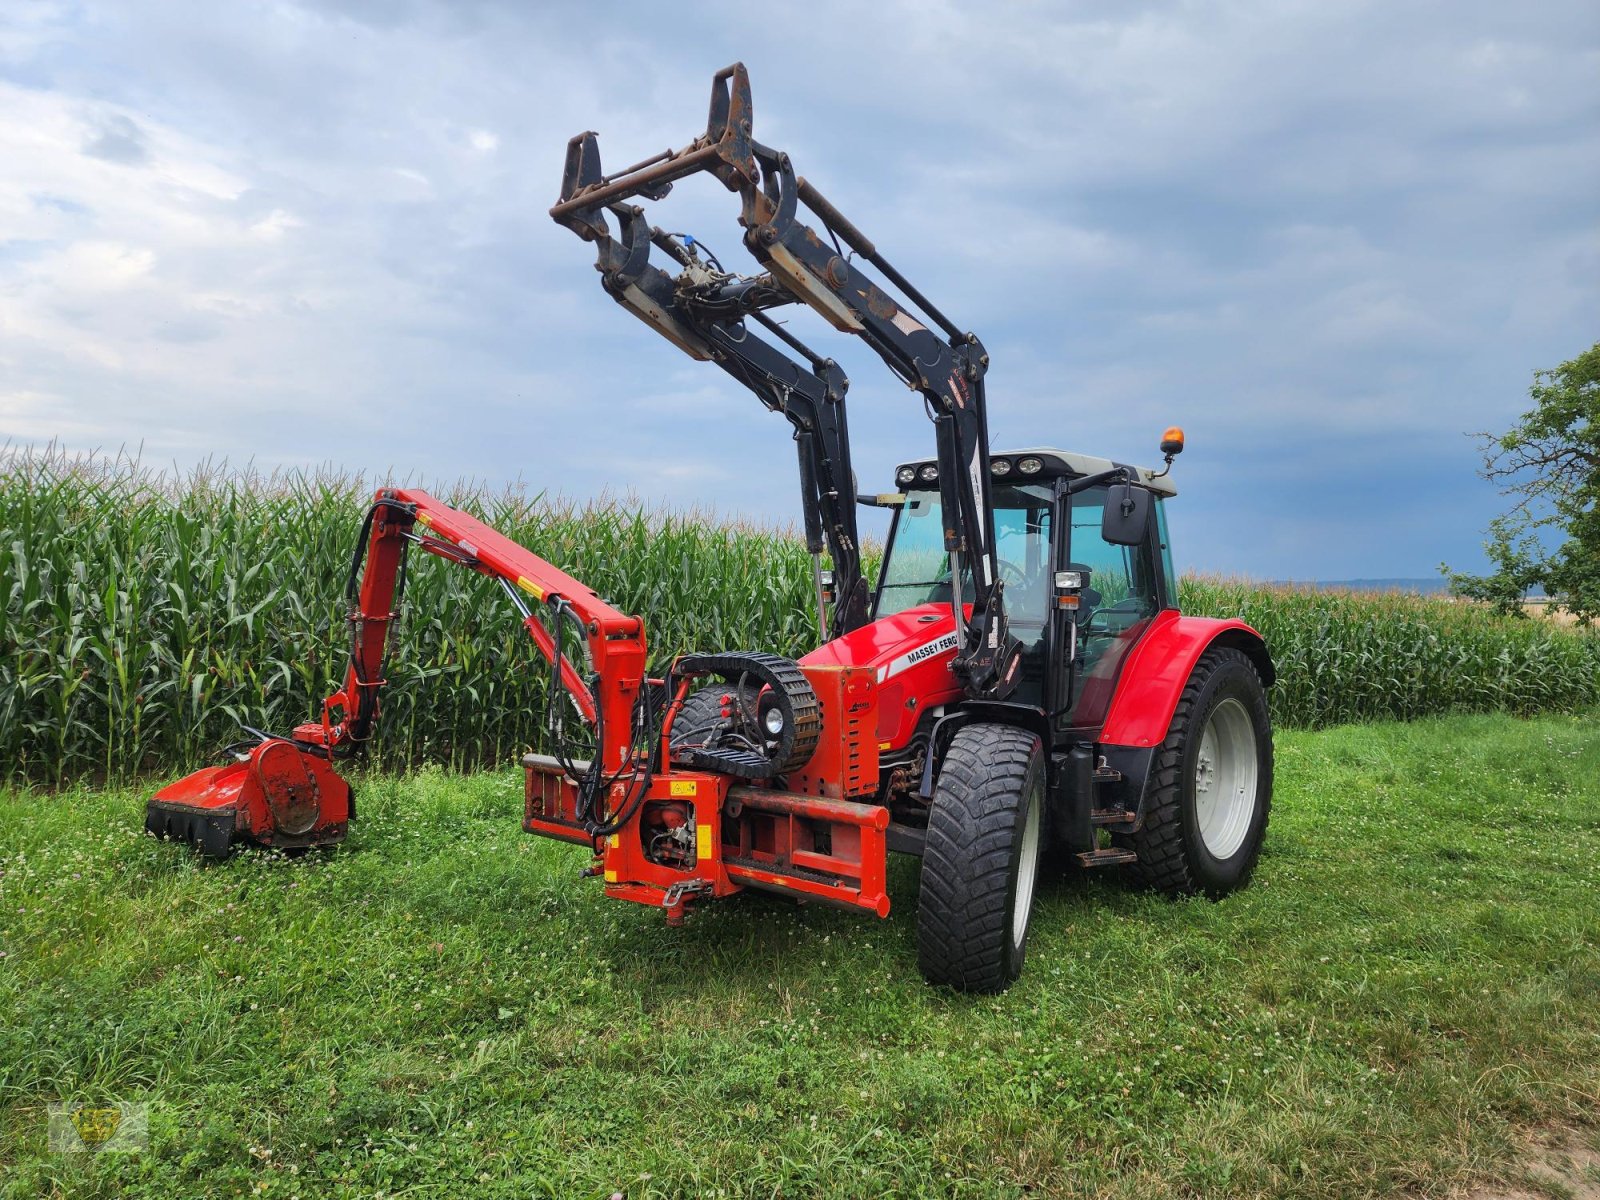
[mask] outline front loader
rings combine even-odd
[[[407,555],[415,548],[491,578],[552,673],[542,753],[525,756],[525,829],[588,848],[585,869],[609,895],[659,908],[677,924],[698,904],[751,888],[888,916],[887,854],[922,857],[916,943],[927,979],[964,990],[1001,991],[1021,972],[1040,867],[1049,858],[1092,868],[1122,866],[1166,893],[1222,895],[1248,880],[1262,845],[1271,798],[1270,655],[1246,624],[1181,615],[1164,511],[1182,431],[1166,432],[1161,472],[1052,448],[996,451],[988,443],[985,347],[932,304],[781,153],[754,140],[749,78],[738,64],[715,75],[707,131],[691,143],[607,175],[592,132],[572,139],[554,219],[593,245],[605,292],[692,358],[714,363],[788,421],[797,447],[806,543],[812,556],[819,645],[796,661],[758,649],[714,648],[649,667],[643,622],[499,533],[415,488],[380,489],[358,539],[347,588],[352,649],[344,680],[313,722],[233,747],[234,763],[202,770],[155,794],[146,827],[221,857],[239,842],[297,850],[343,840],[355,798],[335,767],[377,733],[385,649],[401,611]],[[934,428],[934,451],[899,466],[893,492],[858,496],[851,466],[844,372],[773,315],[786,306],[815,311],[831,329],[858,336],[920,400]],[[695,238],[650,224],[641,204],[702,173],[739,195],[744,245],[760,268],[753,276],[729,271]],[[860,503],[893,511],[883,562],[875,582],[864,571],[855,514]],[[567,707],[586,728],[587,757],[570,735]]]

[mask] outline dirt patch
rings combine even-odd
[[[1600,1150],[1595,1149],[1595,1135],[1571,1129],[1554,1129],[1529,1140],[1517,1165],[1511,1173],[1518,1181],[1514,1184],[1481,1186],[1465,1193],[1465,1200],[1600,1200]]]

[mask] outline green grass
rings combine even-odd
[[[1470,717],[1279,735],[1277,805],[1255,884],[1224,902],[1167,903],[1104,875],[1061,880],[1041,893],[1025,976],[1003,997],[965,998],[922,985],[914,961],[915,862],[896,859],[888,922],[744,897],[705,910],[680,931],[577,878],[583,853],[519,832],[520,780],[512,773],[370,777],[362,820],[343,850],[296,861],[252,855],[215,868],[139,835],[145,791],[0,792],[0,1194],[447,1196],[526,1196],[1101,1195],[1124,1197],[1445,1195],[1468,1178],[1509,1169],[1520,1128],[1594,1119],[1600,1107],[1600,738],[1592,716]],[[68,1159],[43,1152],[44,1104],[55,1099],[152,1101],[152,1150],[139,1157]]]
[[[348,645],[342,597],[345,571],[371,485],[340,474],[201,471],[182,477],[157,475],[129,461],[0,450],[0,779],[58,786],[79,779],[111,780],[200,765],[245,724],[282,732],[313,716],[342,677]],[[1308,593],[1193,577],[1181,586],[1185,612],[1244,617],[1264,633],[1280,670],[1272,702],[1277,723],[1305,727],[1456,711],[1568,711],[1600,705],[1600,637],[1460,605],[1402,597]],[[585,581],[620,607],[644,617],[655,663],[687,650],[760,649],[793,656],[814,646],[809,557],[793,532],[726,523],[698,514],[659,514],[602,499],[579,505],[519,490],[488,491],[460,485],[439,492]],[[539,728],[547,676],[499,590],[470,573],[418,554],[388,669],[377,761],[389,770],[429,762],[469,768],[513,762]]]

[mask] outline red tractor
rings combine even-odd
[[[675,924],[696,904],[751,888],[888,915],[887,853],[921,856],[918,959],[928,980],[972,991],[1001,991],[1019,976],[1041,863],[1050,852],[1090,868],[1126,864],[1145,882],[1173,895],[1222,895],[1246,882],[1258,857],[1270,808],[1273,760],[1267,698],[1275,671],[1263,639],[1243,622],[1181,616],[1163,509],[1182,432],[1168,430],[1160,473],[1052,448],[992,451],[987,436],[984,347],[925,298],[779,153],[754,140],[748,76],[739,64],[716,75],[706,135],[607,177],[592,132],[572,139],[555,220],[595,246],[605,291],[692,357],[720,366],[793,426],[817,606],[819,647],[797,661],[757,650],[684,655],[650,671],[643,623],[491,528],[413,488],[380,489],[358,539],[348,585],[352,649],[343,687],[327,700],[320,720],[236,749],[233,763],[200,771],[155,794],[146,827],[221,857],[239,842],[298,849],[342,840],[354,800],[334,764],[359,751],[377,728],[387,635],[400,610],[407,554],[414,547],[489,577],[502,588],[552,672],[545,755],[526,755],[525,829],[586,847],[607,895],[658,907]],[[805,303],[837,330],[858,335],[923,402],[934,427],[936,454],[900,465],[891,494],[856,495],[845,415],[846,377],[770,314]],[[744,244],[763,269],[753,277],[730,272],[694,238],[652,227],[633,198],[662,199],[678,180],[704,170],[741,196]],[[884,557],[875,586],[862,569],[856,504],[893,510]],[[589,753],[576,749],[558,691],[571,698]]]

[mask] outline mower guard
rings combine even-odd
[[[201,769],[159,790],[147,804],[146,831],[158,837],[181,839],[209,858],[226,858],[239,843],[286,849],[333,845],[343,840],[353,809],[353,791],[323,755],[282,738],[267,738],[237,762]]]

